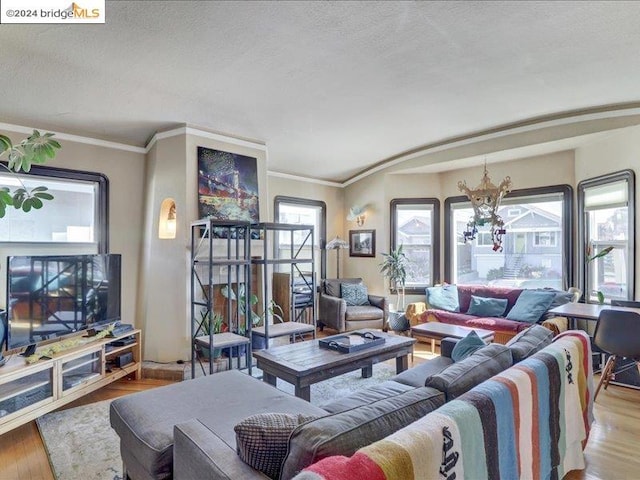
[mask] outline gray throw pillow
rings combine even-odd
[[[242,461],[273,479],[278,479],[281,467],[287,452],[289,437],[296,427],[305,422],[317,418],[312,416],[286,414],[282,413],[263,413],[248,417],[235,426],[237,452]]]
[[[539,325],[534,325],[520,332],[505,344],[511,350],[514,363],[520,362],[548,345],[552,343],[553,333],[551,330]]]
[[[426,386],[435,388],[444,392],[448,401],[456,398],[482,382],[510,367],[513,363],[511,350],[506,346],[494,343],[481,348],[466,358],[453,364],[437,374],[433,375],[426,380]]]

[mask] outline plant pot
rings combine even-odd
[[[252,349],[255,350],[261,350],[267,348],[267,344],[266,339],[264,336],[257,335],[252,333]]]
[[[208,360],[210,357],[210,351],[209,349],[200,347],[198,350],[198,355],[202,358]],[[221,349],[217,348],[213,348],[213,358],[215,359],[220,357],[222,353]]]
[[[231,349],[225,349],[225,354],[227,355],[231,354],[231,357],[234,358],[239,356],[241,357],[245,355],[246,353],[246,345],[238,345],[240,346],[231,347]]]

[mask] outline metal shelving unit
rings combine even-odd
[[[204,219],[191,223],[191,354],[192,378],[195,378],[195,361],[199,360],[204,374],[204,366],[197,354],[198,349],[209,352],[209,374],[214,373],[214,353],[218,350],[227,351],[229,355],[229,368],[232,368],[233,348],[237,349],[238,368],[240,368],[240,349],[245,348],[246,367],[251,375],[251,317],[250,312],[251,280],[250,223],[238,221],[219,221],[211,219]],[[214,319],[221,314],[228,327],[227,332],[214,332]],[[228,297],[219,297],[225,288]],[[241,288],[246,293],[240,296]]]
[[[269,347],[269,339],[288,335],[292,340],[297,336],[311,333],[315,340],[316,330],[316,302],[315,297],[316,287],[315,280],[316,276],[314,258],[314,227],[310,225],[304,225],[277,223],[252,223],[251,228],[263,242],[262,248],[263,252],[262,258],[252,258],[251,263],[262,266],[263,286],[262,297],[263,326],[253,328],[253,335],[264,337],[266,349]],[[302,319],[296,313],[302,307],[300,301],[296,302],[297,294],[302,286],[311,293],[311,300],[305,303],[304,308],[311,311],[306,322],[293,321],[274,323],[274,318],[269,311],[271,295],[266,294],[270,291],[271,277],[275,268],[284,266],[288,270],[290,282],[289,290],[291,298],[289,300],[290,310],[289,319]],[[278,235],[288,235],[289,250],[285,259],[280,256],[283,252],[278,251]]]

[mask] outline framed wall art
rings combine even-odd
[[[349,253],[350,257],[375,257],[375,230],[349,230]]]
[[[199,218],[210,217],[217,220],[239,220],[259,223],[259,205],[257,163],[256,158],[246,156],[198,146],[198,196]]]

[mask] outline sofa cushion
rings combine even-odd
[[[471,330],[467,336],[459,340],[454,347],[451,354],[451,358],[454,362],[458,362],[466,358],[474,352],[482,347],[486,346],[485,342],[479,337],[475,330]]]
[[[363,389],[344,397],[335,399],[321,405],[323,409],[330,413],[337,413],[365,405],[381,400],[394,397],[407,391],[412,390],[416,387],[409,386],[395,381],[388,380],[379,384]],[[424,386],[424,381],[422,384],[416,386]]]
[[[441,285],[443,286],[427,287],[426,291],[427,302],[430,308],[439,309],[454,312],[459,312],[459,306],[458,293],[456,285]]]
[[[431,376],[426,381],[426,385],[437,389],[445,393],[447,401],[454,399],[496,374],[513,365],[511,349],[501,344],[490,344],[478,350],[468,357],[451,365],[439,373]]]
[[[508,287],[504,287],[477,285],[457,285],[459,299],[460,311],[464,312],[468,311],[472,295],[482,297],[504,299],[508,301],[506,312],[508,312],[514,305],[522,291],[522,289]]]
[[[345,316],[345,320],[348,321],[371,320],[375,320],[384,318],[384,311],[377,307],[369,305],[363,306],[350,306],[346,309]]]
[[[478,297],[472,294],[469,307],[467,314],[483,317],[501,317],[505,313],[508,302],[506,299],[489,298],[485,297]]]
[[[478,328],[500,332],[516,333],[527,328],[529,324],[506,319],[502,317],[480,317],[459,313],[449,312],[438,310],[430,310],[426,311],[427,319],[430,314],[434,320],[445,323],[464,326],[472,328]]]
[[[563,291],[551,290],[554,294],[554,298],[548,308],[548,309],[552,309],[570,302],[573,300],[573,295],[575,294]]]
[[[264,413],[247,417],[235,426],[237,451],[240,458],[250,466],[264,473],[272,479],[277,479],[287,451],[289,436],[297,426],[316,417],[300,415],[277,413]]]
[[[341,297],[341,283],[359,284],[363,282],[361,278],[345,278],[341,279],[324,279],[324,288],[327,295],[339,298]]]
[[[507,319],[532,323],[538,322],[546,312],[556,296],[555,293],[537,290],[524,290],[518,298],[515,305],[506,316]]]
[[[413,387],[420,387],[425,386],[427,378],[440,372],[452,364],[453,360],[447,357],[439,356],[411,368],[391,378],[392,381]]]
[[[341,296],[346,302],[348,306],[360,306],[369,305],[367,287],[363,284],[359,284],[341,283]]]
[[[351,455],[358,449],[381,439],[410,424],[444,404],[444,393],[432,388],[423,387],[413,389],[393,397],[349,410],[310,421],[296,428],[290,437],[288,454],[283,465],[280,478],[287,479],[294,477],[299,471],[322,458],[333,455]]]
[[[540,325],[534,325],[529,328],[519,333],[505,344],[511,350],[514,363],[520,362],[548,345],[552,343],[553,333],[551,330]]]

